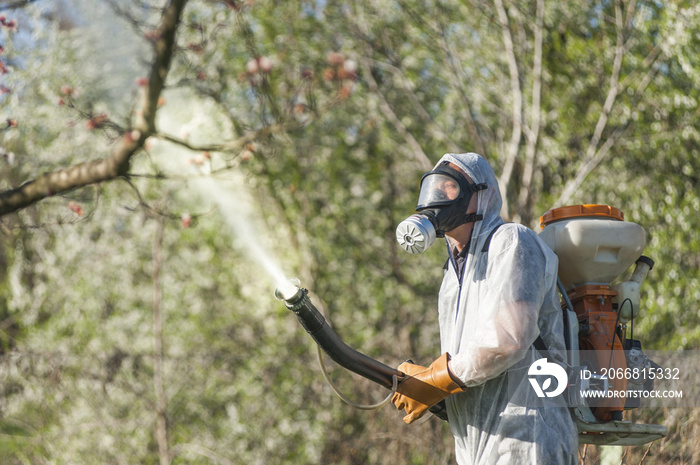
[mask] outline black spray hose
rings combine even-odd
[[[325,319],[311,302],[306,289],[299,289],[291,298],[283,298],[286,306],[295,313],[296,317],[308,333],[330,358],[343,367],[361,376],[385,387],[391,390],[393,383],[393,376],[396,376],[399,382],[403,380],[405,375],[396,369],[388,366],[351,348],[343,342],[331,327],[327,323]],[[278,298],[282,295],[279,290],[276,294]]]
[[[399,384],[405,379],[405,374],[349,347],[340,338],[328,324],[325,319],[311,302],[308,296],[308,291],[290,283],[277,289],[274,295],[280,300],[284,301],[287,308],[294,312],[298,320],[307,332],[327,355],[339,365],[367,379],[383,386],[388,389],[393,389],[395,376]],[[446,420],[445,404],[442,402],[430,408],[430,412],[442,419]]]

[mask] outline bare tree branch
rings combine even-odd
[[[171,0],[164,11],[161,23],[156,33],[155,50],[155,59],[148,80],[148,85],[144,87],[144,91],[141,95],[141,111],[137,111],[134,127],[145,134],[149,134],[155,130],[155,117],[158,106],[158,101],[166,80],[172,58],[176,33],[182,12],[188,0]]]
[[[513,44],[512,36],[509,25],[509,19],[502,0],[495,0],[495,3],[502,32],[503,40],[509,69],[512,105],[512,131],[510,143],[507,146],[505,163],[499,182],[503,201],[501,213],[504,217],[509,217],[510,206],[508,201],[507,188],[510,181],[517,156],[522,132],[522,114],[523,102],[522,91],[520,85],[520,76],[519,72]]]
[[[152,134],[152,136],[181,146],[193,151],[226,152],[234,151],[242,149],[248,144],[258,139],[273,135],[301,129],[307,124],[296,122],[291,122],[276,124],[270,126],[266,126],[256,131],[252,131],[245,135],[230,141],[219,144],[201,145],[193,145],[186,141],[168,134],[157,132]]]
[[[155,55],[149,76],[148,85],[144,87],[131,129],[126,130],[112,148],[110,155],[105,158],[77,164],[68,168],[45,174],[18,187],[0,193],[0,216],[17,211],[48,197],[92,184],[111,180],[127,175],[129,171],[131,158],[141,149],[147,137],[155,131],[155,119],[158,99],[161,93],[170,67],[178,24],[187,0],[171,0],[164,9],[161,23],[157,31],[155,43]]]
[[[534,170],[537,142],[538,142],[541,119],[540,111],[541,97],[542,55],[544,0],[537,0],[537,5],[534,38],[533,84],[530,128],[525,133],[527,143],[526,148],[526,154],[521,188],[518,200],[518,207],[513,219],[516,222],[528,222],[531,220],[529,212],[530,195]]]
[[[12,3],[4,5],[0,5],[0,11],[25,7],[26,6],[37,1],[38,0],[19,0]]]
[[[16,188],[0,193],[0,215],[4,215],[24,208],[48,197],[92,184],[114,179],[127,174],[131,157],[142,145],[144,138],[138,131],[131,131],[122,136],[113,148],[110,156],[104,159],[77,164],[65,169],[43,175]],[[136,135],[136,140],[132,137]]]
[[[495,111],[499,112],[500,108],[492,103],[484,96],[479,94],[477,90],[470,88],[467,83],[469,79],[460,63],[464,61],[448,39],[446,32],[449,28],[438,20],[423,16],[416,12],[407,2],[400,2],[403,9],[416,20],[428,26],[430,39],[427,45],[438,53],[443,54],[452,71],[452,75],[458,79],[449,79],[448,84],[456,90],[462,102],[466,126],[476,151],[484,156],[488,156],[486,141],[482,132],[490,128],[477,125],[475,116],[474,106],[469,97],[470,93],[477,92],[484,102],[493,106]],[[454,147],[453,151],[463,150],[462,148]]]
[[[368,82],[371,91],[378,96],[380,107],[390,122],[392,123],[399,134],[404,137],[408,145],[407,150],[412,157],[416,160],[421,168],[427,171],[431,169],[433,164],[425,153],[420,145],[410,132],[400,120],[386,100],[383,94],[377,90],[378,88],[377,84],[373,77],[367,60],[363,58],[362,63],[364,70],[365,78]]]
[[[446,37],[442,27],[439,31],[441,40],[439,41],[440,47],[446,55],[451,68],[454,74],[457,78],[457,83],[456,87],[463,104],[467,128],[476,146],[476,151],[484,157],[488,156],[486,146],[477,127],[472,111],[472,105],[467,95],[467,88],[466,81],[462,67],[457,65],[456,61],[455,54]]]
[[[374,65],[381,67],[392,73],[396,77],[396,81],[401,87],[408,97],[416,112],[427,125],[426,129],[430,134],[435,139],[446,144],[451,151],[456,152],[462,149],[445,133],[435,122],[424,107],[413,89],[413,85],[410,79],[405,76],[403,70],[391,64],[376,60],[369,57],[355,57],[359,60],[368,60]]]
[[[583,163],[576,176],[567,182],[559,198],[553,206],[557,207],[567,203],[588,175],[609,151],[611,145],[606,144],[599,150],[598,148],[602,134],[607,124],[609,115],[618,94],[621,88],[619,78],[624,52],[624,37],[625,27],[622,16],[621,1],[615,1],[616,41],[615,54],[608,93],[592,137],[585,153]]]
[[[634,99],[639,100],[659,69],[659,61],[664,57],[668,57],[668,51],[664,51],[664,46],[673,43],[678,39],[673,35],[679,33],[685,28],[676,26],[675,22],[669,29],[669,34],[661,39],[645,58],[637,70],[629,74],[617,84],[617,90],[618,94],[628,87],[637,76],[640,71],[646,69],[645,74],[635,89]],[[582,185],[586,178],[600,163],[608,153],[614,143],[621,139],[631,123],[627,122],[612,134],[602,147],[589,158],[585,159],[576,176],[566,184],[555,206],[561,206],[568,202],[575,192]],[[632,28],[632,15],[636,8],[636,1],[632,0],[627,8],[626,17],[624,24],[627,28]],[[680,15],[676,21],[684,24],[688,22],[688,17]],[[615,20],[620,31],[621,13]],[[616,16],[620,5],[616,3]],[[621,54],[617,53],[616,57]]]
[[[409,156],[415,159],[422,169],[428,170],[432,167],[432,163],[410,130],[404,125],[387,100],[385,95],[380,91],[377,83],[372,74],[371,65],[378,63],[371,58],[372,54],[367,52],[366,56],[358,56],[357,58],[364,71],[364,78],[367,82],[370,91],[378,97],[381,110],[400,135],[406,140],[407,144],[406,150]],[[432,120],[415,98],[410,97],[412,92],[405,83],[405,79],[400,70],[395,64],[398,60],[393,56],[389,56],[386,51],[391,48],[387,47],[381,49],[389,60],[391,64],[381,64],[399,77],[397,80],[405,92],[409,93],[410,101],[419,108],[418,113],[432,123]],[[377,47],[369,37],[368,32],[364,26],[364,22],[356,20],[350,13],[346,11],[345,18],[351,26],[356,36],[362,40],[369,52],[377,52]]]

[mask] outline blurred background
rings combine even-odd
[[[440,243],[422,255],[407,255],[396,244],[394,227],[414,210],[421,176],[446,152],[479,152],[495,167],[504,197],[503,218],[539,230],[539,217],[550,208],[581,203],[612,204],[647,231],[646,254],[657,262],[642,290],[642,306],[634,333],[649,350],[696,350],[700,348],[700,202],[699,111],[700,6],[691,1],[397,0],[315,1],[189,0],[181,17],[173,59],[157,108],[157,130],[132,160],[128,176],[54,195],[0,218],[0,463],[5,464],[409,464],[454,463],[453,440],[447,424],[434,418],[407,427],[392,405],[373,411],[356,410],[338,400],[322,378],[313,341],[274,294],[276,276],[297,277],[346,344],[394,367],[409,358],[427,364],[439,355],[437,296],[446,252]],[[120,133],[138,114],[138,96],[147,84],[165,0],[8,0],[0,2],[0,192],[12,189],[45,173],[106,156]],[[580,463],[700,464],[698,409],[638,409],[625,419],[668,425],[670,436],[644,447],[580,447]],[[327,362],[332,379],[348,397],[363,403],[379,402],[388,392]]]

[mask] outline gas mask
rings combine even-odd
[[[424,252],[438,237],[444,237],[445,233],[463,224],[483,219],[482,215],[466,213],[473,194],[488,187],[485,183],[477,184],[470,184],[463,174],[449,166],[449,162],[443,162],[432,171],[425,174],[422,178],[419,199],[416,209],[417,213],[407,218],[398,225],[396,232],[397,241],[402,248],[408,252],[415,254]]]

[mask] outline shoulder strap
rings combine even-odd
[[[488,252],[491,240],[496,231],[505,223],[501,223],[493,229],[492,230],[486,240],[482,249],[482,253],[484,253]]]
[[[537,339],[533,342],[532,346],[543,356],[550,362],[552,362],[566,365],[566,361],[561,355],[557,354],[552,354],[547,347],[542,338],[538,335]]]
[[[548,350],[543,340],[539,334],[537,338],[534,342],[533,345],[538,351],[544,355],[548,355]]]

